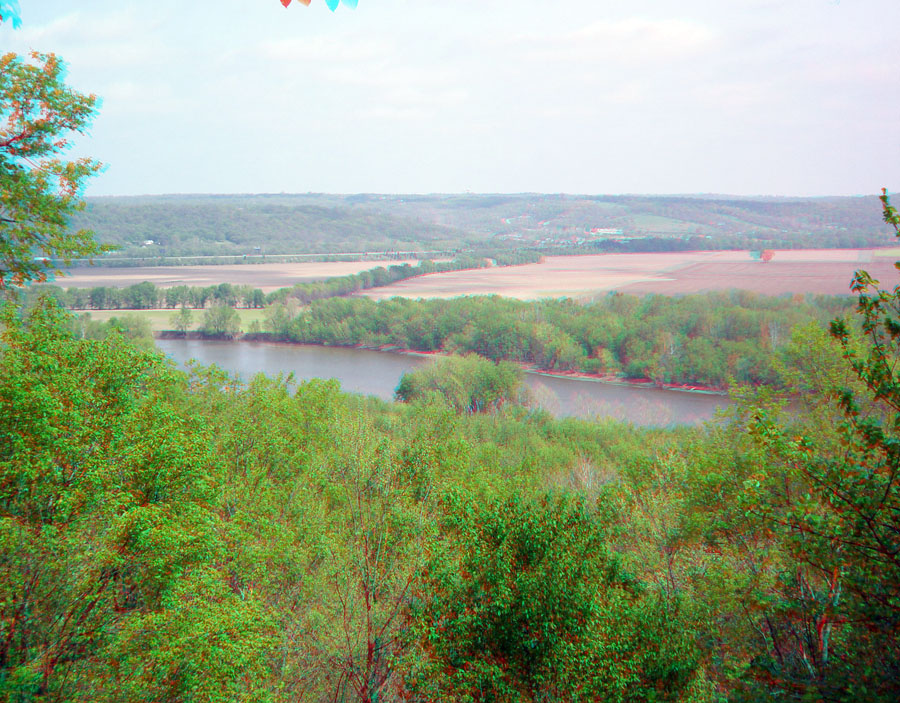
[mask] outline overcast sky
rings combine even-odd
[[[86,194],[297,192],[445,192],[708,193],[810,195],[875,193],[883,185],[900,188],[900,1],[888,0],[359,0],[359,9],[329,12],[323,0],[284,9],[277,0],[21,0],[23,28],[0,25],[0,50],[57,52],[69,63],[69,83],[104,100],[89,137],[79,137],[77,150],[109,164]]]

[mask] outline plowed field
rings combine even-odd
[[[382,266],[399,265],[404,263],[417,264],[415,260],[403,261],[385,261],[285,263],[228,265],[149,267],[90,267],[70,269],[69,275],[57,277],[53,283],[66,288],[85,288],[101,286],[123,287],[149,280],[161,289],[180,285],[199,286],[217,285],[226,282],[237,285],[249,285],[267,292],[297,283],[323,280],[327,278],[352,274]]]
[[[417,277],[388,286],[369,290],[364,294],[376,299],[398,296],[416,298],[447,298],[465,295],[499,295],[522,299],[535,299],[543,297],[573,297],[585,299],[614,290],[630,293],[680,294],[716,290],[743,289],[766,294],[801,293],[850,294],[850,282],[854,271],[864,268],[886,285],[894,286],[900,278],[890,258],[878,256],[880,250],[862,249],[838,250],[776,250],[770,262],[754,260],[748,251],[711,251],[641,254],[622,254],[546,257],[541,263],[510,267],[451,272]]]

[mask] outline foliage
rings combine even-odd
[[[357,6],[358,0],[325,0],[326,4],[331,11],[335,11],[339,3],[339,2],[353,9]],[[292,0],[280,0],[281,4],[285,7],[289,6]],[[297,0],[305,6],[309,6],[311,0]]]
[[[419,617],[425,646],[412,689],[427,700],[456,701],[537,701],[541,700],[608,701],[678,700],[691,681],[696,665],[688,636],[680,633],[672,612],[664,615],[653,598],[641,598],[641,586],[620,568],[605,546],[605,535],[598,520],[582,503],[553,498],[531,501],[512,498],[486,504],[451,496],[447,520],[447,543],[429,565],[427,588],[430,596]]]
[[[240,317],[236,311],[231,307],[224,304],[216,304],[204,310],[203,317],[202,330],[205,334],[217,337],[232,338],[240,334]]]
[[[674,383],[722,388],[736,383],[778,383],[778,357],[794,326],[814,320],[825,320],[850,307],[849,298],[775,298],[741,292],[679,297],[610,295],[588,305],[569,300],[516,301],[495,296],[415,301],[397,298],[375,302],[363,298],[314,301],[307,310],[279,308],[271,313],[268,329],[279,339],[340,345],[397,346],[418,351],[472,352],[489,359],[522,362],[545,370],[571,371],[646,379],[662,384]]]
[[[709,628],[709,671],[735,700],[894,700],[898,699],[900,566],[897,561],[900,505],[897,483],[900,386],[894,372],[897,355],[897,291],[883,291],[862,271],[855,277],[862,337],[843,319],[831,324],[842,360],[827,340],[802,330],[802,347],[791,353],[806,375],[793,375],[802,401],[786,415],[767,393],[745,394],[726,428],[706,437],[682,458],[668,457],[628,474],[615,511],[628,533],[636,529],[650,533],[645,550],[623,543],[644,578],[656,578],[664,592],[686,594],[700,629]],[[896,227],[896,215],[885,201],[886,220]],[[739,605],[744,614],[733,617]]]
[[[32,53],[27,60],[11,52],[0,56],[0,288],[32,281],[46,281],[47,272],[57,266],[50,259],[60,259],[67,263],[73,258],[91,256],[107,248],[96,245],[90,230],[69,231],[68,218],[84,206],[79,197],[85,180],[100,170],[100,164],[87,158],[65,161],[58,157],[69,146],[64,134],[71,131],[84,133],[95,112],[96,98],[92,95],[82,95],[64,84],[64,64],[53,54]]]
[[[404,402],[412,402],[426,399],[433,394],[437,394],[457,412],[473,413],[495,411],[507,403],[527,404],[527,393],[523,386],[523,371],[509,362],[493,362],[471,354],[466,356],[454,356],[438,358],[431,364],[422,369],[404,374],[396,391],[396,398]]]
[[[6,0],[0,3],[0,22],[7,21],[11,21],[13,28],[19,28],[21,25],[21,20],[19,14],[18,0]]]
[[[11,306],[4,308],[0,387],[0,608],[4,630],[0,653],[0,691],[4,700],[46,700],[101,701],[165,696],[187,701],[235,700],[244,694],[261,668],[258,658],[267,647],[265,621],[252,600],[240,600],[226,589],[217,565],[223,554],[212,508],[218,469],[204,425],[180,416],[168,398],[174,377],[157,355],[137,351],[117,335],[102,341],[77,340],[67,332],[65,318],[47,301],[21,321]],[[186,666],[185,653],[199,654],[198,644],[217,642],[218,670]],[[244,679],[243,684],[218,672],[225,670]]]
[[[178,312],[173,314],[171,318],[171,323],[174,328],[184,336],[193,324],[193,314],[188,306],[182,305]]]
[[[709,428],[647,431],[615,423],[560,420],[516,406],[520,368],[473,356],[444,358],[405,379],[398,392],[413,403],[388,404],[341,393],[336,382],[257,377],[245,383],[212,366],[181,373],[125,338],[141,331],[127,315],[107,324],[67,318],[46,299],[6,309],[0,358],[0,698],[8,700],[539,701],[896,700],[898,674],[897,427],[900,393],[893,366],[899,314],[895,292],[860,291],[861,328],[837,322],[833,339],[811,320],[847,310],[841,300],[772,299],[738,294],[667,299],[613,296],[593,304],[472,299],[426,303],[339,298],[316,302],[302,315],[297,297],[270,308],[269,324],[333,339],[476,348],[486,356],[543,358],[558,366],[594,362],[630,364],[644,357],[671,371],[678,346],[717,342],[740,360],[749,339],[766,340],[759,353],[781,380],[791,404],[769,387],[738,389],[733,410]],[[213,311],[225,306],[234,288],[217,288]]]
[[[274,195],[150,196],[88,199],[88,206],[75,220],[76,226],[96,230],[101,240],[120,247],[120,253],[103,259],[102,263],[153,265],[161,263],[160,257],[229,255],[238,261],[273,261],[277,255],[328,254],[356,252],[412,253],[418,256],[452,257],[462,249],[480,257],[503,257],[528,248],[541,254],[724,249],[748,250],[882,246],[891,243],[871,197],[812,198],[748,198],[641,196],[516,195],[375,195]],[[143,246],[148,238],[156,243]]]

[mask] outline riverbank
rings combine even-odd
[[[178,340],[198,340],[225,341],[238,343],[247,342],[288,345],[318,346],[324,348],[357,349],[425,358],[443,356],[448,353],[440,351],[423,351],[405,348],[394,345],[384,345],[376,346],[359,344],[353,345],[331,345],[315,342],[297,342],[275,338],[269,333],[246,334],[231,338],[218,335],[211,335],[198,331],[182,333],[174,330],[164,330],[154,332],[155,339]],[[696,394],[727,396],[727,389],[689,384],[659,383],[647,378],[629,378],[612,374],[592,374],[578,371],[547,369],[542,369],[532,364],[516,362],[526,373],[543,376],[621,386],[654,389]]]
[[[313,379],[336,379],[344,391],[374,396],[390,403],[402,376],[430,364],[428,357],[437,355],[418,352],[404,354],[395,349],[373,349],[347,346],[341,347],[283,342],[279,343],[246,340],[239,344],[229,340],[183,338],[157,339],[158,348],[183,367],[191,358],[203,365],[213,364],[247,381],[260,372],[272,377],[292,375],[297,382]],[[584,379],[552,373],[543,374],[530,372],[525,374],[524,383],[532,394],[534,405],[557,417],[575,417],[587,420],[610,419],[629,422],[639,426],[667,427],[678,425],[694,425],[712,420],[717,411],[732,402],[727,396],[695,393],[671,392],[656,387],[617,382],[602,382],[596,378]]]

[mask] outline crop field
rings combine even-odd
[[[57,277],[53,284],[68,288],[86,288],[104,286],[121,288],[148,280],[162,289],[181,285],[196,286],[210,286],[227,282],[236,285],[249,285],[267,292],[300,283],[322,280],[332,277],[354,274],[381,266],[400,265],[404,263],[417,264],[414,260],[395,260],[375,261],[288,263],[158,267],[87,267],[70,269],[68,275]]]
[[[499,295],[526,300],[547,297],[564,297],[587,298],[613,290],[631,293],[681,294],[705,291],[740,289],[775,295],[786,293],[850,294],[849,284],[854,271],[864,268],[886,285],[893,285],[898,275],[890,257],[877,256],[880,250],[864,249],[824,250],[775,250],[771,262],[755,261],[748,251],[714,251],[619,254],[546,257],[541,263],[510,267],[450,272],[423,276],[368,291],[364,294],[376,300],[396,296],[415,298],[447,298],[465,295]]]

